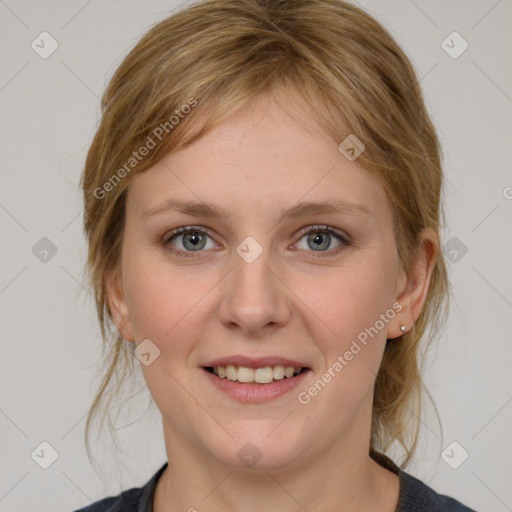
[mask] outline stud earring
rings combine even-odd
[[[404,333],[406,332],[406,327],[405,325],[401,325],[400,328],[401,332]]]

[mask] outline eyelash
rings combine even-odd
[[[313,255],[314,258],[323,257],[324,254],[332,255],[337,253],[345,248],[352,245],[351,241],[345,236],[340,233],[330,226],[324,225],[314,225],[303,229],[299,234],[299,240],[309,233],[328,233],[340,241],[343,245],[336,249],[328,251],[318,251],[318,254]],[[177,229],[168,234],[169,235],[164,238],[163,245],[174,254],[190,258],[197,258],[202,256],[194,254],[194,251],[182,251],[171,246],[170,243],[173,239],[181,235],[193,232],[197,232],[208,235],[212,238],[208,229],[197,226],[185,226]],[[203,251],[195,251],[198,253],[205,252]],[[309,252],[317,252],[315,251],[306,251]]]

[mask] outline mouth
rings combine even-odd
[[[205,376],[214,387],[239,402],[264,402],[285,394],[295,388],[312,372],[311,368],[298,361],[280,358],[259,358],[253,359],[241,356],[213,360],[202,367]]]
[[[281,365],[267,366],[255,368],[244,366],[236,366],[232,363],[225,366],[221,365],[212,367],[208,366],[203,368],[208,372],[222,379],[226,379],[230,381],[246,384],[256,383],[259,384],[268,384],[285,379],[289,379],[295,377],[310,369],[308,368]]]

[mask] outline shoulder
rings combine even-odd
[[[123,492],[119,495],[105,498],[95,502],[85,507],[75,511],[76,512],[139,512],[139,504],[142,492],[142,488],[133,488]]]
[[[477,512],[451,497],[439,494],[426,484],[400,468],[388,457],[382,453],[371,450],[370,455],[377,463],[399,476],[400,485],[399,500],[396,512]]]
[[[427,485],[411,475],[401,470],[399,475],[400,481],[400,497],[397,512],[477,512],[454,499],[448,496],[439,494]]]
[[[117,496],[113,496],[102,499],[73,512],[151,512],[153,496],[157,481],[167,466],[167,461],[152,477],[143,487],[135,487],[124,491]]]

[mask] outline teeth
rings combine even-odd
[[[252,368],[240,367],[238,369],[237,375],[237,379],[239,382],[248,383],[253,382],[255,379],[255,372]]]
[[[269,383],[273,381],[273,371],[272,367],[266,367],[262,368],[259,368],[255,370],[254,371],[254,381],[258,383],[263,383],[261,384]]]
[[[254,382],[262,384],[266,384],[271,382],[274,380],[281,380],[284,378],[290,378],[302,371],[302,367],[294,367],[290,366],[286,367],[282,365],[270,366],[255,369],[242,366],[238,367],[230,364],[225,367],[223,366],[218,366],[213,368],[214,374],[221,378],[226,378],[232,381],[237,381],[243,383],[250,383]]]
[[[280,380],[284,378],[285,373],[284,366],[280,365],[278,365],[273,367],[273,379],[278,380]]]
[[[225,377],[229,380],[233,381],[237,380],[237,369],[232,365],[228,365],[225,370]]]

